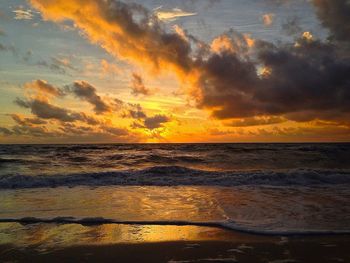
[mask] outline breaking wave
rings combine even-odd
[[[230,186],[253,185],[286,186],[312,186],[327,185],[350,184],[350,170],[346,169],[334,169],[330,170],[320,169],[296,169],[277,171],[255,170],[257,171],[210,171],[194,169],[178,166],[157,166],[138,170],[126,170],[105,172],[87,173],[56,174],[52,175],[38,175],[34,176],[17,174],[5,175],[0,175],[0,188],[5,189],[28,188],[68,186],[70,187],[77,186],[95,186],[118,185],[126,185],[175,186],[197,185],[210,186]]]

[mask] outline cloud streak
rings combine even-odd
[[[13,12],[15,15],[14,19],[19,20],[32,20],[34,17],[32,10],[28,9],[29,10],[22,9],[24,8],[21,8],[13,10]]]
[[[174,8],[171,10],[162,10],[162,6],[161,6],[157,8],[156,8],[154,12],[155,16],[161,21],[167,22],[174,21],[179,18],[184,17],[193,16],[197,15],[197,13],[191,12],[186,12],[179,8]]]

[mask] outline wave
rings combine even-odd
[[[188,185],[219,186],[263,185],[276,186],[310,186],[327,185],[350,184],[350,170],[297,169],[280,171],[268,171],[262,170],[237,172],[239,171],[209,171],[193,169],[179,166],[157,166],[140,170],[129,170],[89,173],[79,173],[31,176],[18,174],[6,175],[0,176],[0,188],[5,189],[28,188],[67,186],[71,187],[78,186],[84,186],[131,185],[168,186],[184,186]]]
[[[77,224],[90,226],[93,225],[112,224],[129,225],[152,225],[175,226],[191,226],[214,227],[228,230],[260,235],[280,236],[281,235],[285,236],[302,235],[350,235],[350,230],[325,230],[321,229],[317,230],[279,230],[257,229],[241,226],[232,221],[195,221],[161,220],[154,220],[150,221],[144,220],[136,221],[138,220],[118,220],[99,217],[78,218],[72,217],[39,218],[33,217],[24,217],[22,218],[0,218],[0,223],[9,223],[32,224],[44,223],[51,224]]]

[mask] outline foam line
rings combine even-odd
[[[109,224],[132,225],[151,225],[174,226],[193,226],[212,227],[251,234],[273,236],[290,236],[301,235],[305,236],[326,235],[350,235],[350,230],[295,230],[281,231],[267,230],[251,229],[236,225],[234,222],[230,221],[182,221],[155,221],[117,220],[99,217],[83,218],[79,219],[72,217],[39,218],[33,217],[24,217],[22,218],[0,218],[0,223],[9,223],[32,224],[44,223],[49,224],[66,224],[95,225]]]

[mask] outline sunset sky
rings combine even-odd
[[[157,142],[289,142],[312,141],[350,141],[350,2],[346,0],[146,0],[125,1],[105,0],[1,0],[0,8],[0,143],[78,143]]]

